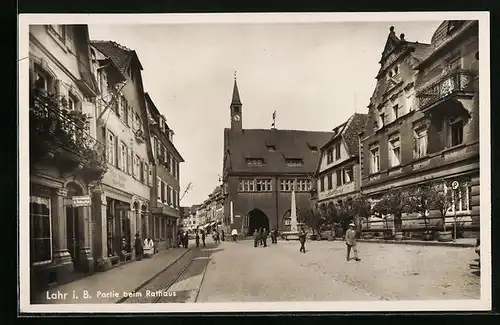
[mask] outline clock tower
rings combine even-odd
[[[230,107],[231,126],[231,130],[236,131],[242,131],[242,103],[241,103],[238,89],[237,85],[236,78],[234,80],[234,84],[231,104]]]

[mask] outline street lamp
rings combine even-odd
[[[454,191],[453,194],[454,195],[453,202],[454,220],[454,230],[453,241],[456,242],[457,234],[457,225],[456,206],[457,199],[458,197],[457,192],[456,192],[459,186],[459,182],[455,180],[451,184],[452,190]]]

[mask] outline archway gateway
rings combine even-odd
[[[248,231],[248,235],[252,235],[256,229],[264,228],[268,230],[269,232],[269,219],[265,213],[258,209],[254,209],[248,213],[249,224]]]

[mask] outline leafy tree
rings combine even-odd
[[[409,189],[409,194],[408,211],[418,213],[419,217],[423,219],[425,227],[426,233],[429,228],[429,222],[428,213],[432,208],[433,202],[433,198],[437,194],[435,193],[436,189],[435,185],[431,183],[426,183],[424,184],[419,184],[414,186]]]
[[[321,226],[322,226],[323,220],[320,213],[314,209],[311,208],[307,215],[304,214],[306,213],[300,213],[300,221],[312,229],[313,233],[313,235],[315,234],[319,234]]]
[[[395,228],[399,230],[402,226],[402,214],[408,211],[408,205],[410,201],[410,194],[408,190],[404,189],[400,190],[392,190],[387,193],[383,195],[382,199],[378,202],[374,208],[374,210],[380,214],[387,216],[388,215],[393,215]]]
[[[369,218],[372,212],[371,205],[369,201],[367,196],[360,194],[355,197],[351,202],[351,207],[356,218],[360,219],[365,218],[367,219],[367,224],[369,224]]]
[[[439,189],[439,185],[434,185],[433,190],[429,192],[428,199],[430,202],[430,207],[431,209],[439,211],[443,225],[443,231],[446,231],[446,225],[445,221],[446,213],[450,207],[452,207],[453,203],[452,196],[452,191],[450,190],[446,191],[446,193],[442,190]]]

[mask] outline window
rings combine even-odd
[[[331,173],[330,172],[327,176],[327,186],[328,190],[332,189],[333,187],[333,174]]]
[[[425,129],[421,129],[419,130],[415,130],[414,133],[414,158],[418,158],[423,157],[427,154],[427,130]]]
[[[153,185],[153,165],[149,164],[147,165],[149,166],[148,171],[149,175],[148,176],[148,185]]]
[[[307,179],[298,179],[296,182],[296,191],[305,192],[309,191],[311,188],[311,181]]]
[[[337,188],[338,186],[342,186],[343,182],[343,176],[342,169],[338,169],[337,171],[336,169],[336,184]]]
[[[128,149],[127,169],[127,173],[130,174],[134,173],[133,172],[133,153],[132,149]]]
[[[176,203],[177,205],[176,196],[176,190],[172,190],[172,204],[175,209],[177,207]]]
[[[325,179],[326,178],[322,177],[320,179],[320,190],[321,192],[325,191]]]
[[[349,167],[344,168],[344,184],[351,182],[354,180],[353,166],[349,166]]]
[[[52,262],[52,240],[51,217],[51,202],[50,198],[31,196],[30,199],[30,225],[31,253],[30,255],[32,264],[44,264]]]
[[[153,155],[156,159],[158,157],[159,151],[157,149],[158,144],[158,140],[154,135],[152,138],[152,147]]]
[[[290,226],[291,224],[291,218],[285,218],[284,223],[286,226]]]
[[[331,147],[327,149],[327,164],[329,164],[333,162],[333,147]]]
[[[118,168],[125,172],[127,172],[127,160],[128,150],[126,144],[123,142],[121,142],[120,151],[120,166],[119,164]]]
[[[450,146],[455,146],[459,145],[463,143],[463,121],[461,120],[455,120],[450,123],[450,131],[451,135],[450,136]]]
[[[264,160],[261,158],[247,158],[246,160],[246,164],[252,166],[260,166],[264,164]]]
[[[157,179],[157,201],[159,202],[163,202],[164,193],[163,192],[162,182],[160,178],[158,176]]]
[[[335,159],[338,160],[341,158],[341,145],[340,143],[336,143],[335,146]]]
[[[378,145],[372,145],[370,148],[370,173],[375,173],[379,172],[380,168],[380,164],[379,149]]]
[[[81,110],[80,109],[80,103],[78,97],[73,94],[74,93],[69,92],[68,94],[67,103],[67,109],[71,111]]]
[[[394,120],[397,120],[399,117],[399,107],[400,109],[399,105],[394,105],[393,108],[393,112]]]
[[[286,165],[289,167],[302,167],[303,165],[303,160],[301,159],[287,159],[286,161]]]
[[[450,183],[446,184],[445,182],[444,187],[445,193],[448,191],[452,191],[452,206],[446,211],[450,213],[459,212],[465,212],[470,211],[471,207],[471,196],[470,181],[460,181],[459,187],[455,190],[452,189]]]
[[[172,204],[172,188],[169,186],[167,186],[167,203],[170,207]]]
[[[140,130],[141,128],[140,121],[140,117],[138,113],[136,112],[134,115],[134,130]]]
[[[272,191],[272,184],[270,179],[260,179],[256,180],[256,191],[259,192],[263,192]]]
[[[41,69],[38,65],[34,65],[34,87],[39,90],[42,90],[46,92],[50,92],[52,89],[54,81],[52,77],[47,73]]]
[[[172,154],[169,154],[169,171],[172,175],[173,173],[174,163],[174,159]]]
[[[400,141],[399,136],[393,136],[393,137],[389,139],[389,150],[391,168],[397,166],[401,164],[401,158]]]
[[[136,154],[135,161],[134,167],[135,165],[134,176],[139,180],[141,180],[142,174],[142,170],[141,163],[142,163],[139,156],[137,155]]]
[[[399,72],[399,67],[396,65],[394,68],[394,75],[397,75]]]
[[[235,115],[236,114],[239,114],[240,112],[240,107],[238,106],[233,106],[234,110]]]
[[[148,164],[144,161],[142,162],[143,168],[143,180],[142,180],[144,184],[148,184],[149,172]]]
[[[50,25],[50,27],[55,34],[62,40],[64,41],[66,36],[66,26],[64,25]]]
[[[276,151],[276,147],[273,145],[267,145],[267,149],[270,151]]]
[[[448,68],[451,70],[456,70],[461,68],[461,58],[462,57],[458,56],[450,60],[448,64]]]
[[[165,151],[165,155],[164,158],[165,156],[166,167],[169,172],[171,167],[170,164],[171,161],[170,154],[166,148],[164,147],[163,147]]]
[[[116,162],[116,149],[115,145],[116,139],[115,135],[109,131],[108,130],[107,153],[107,159],[108,163],[114,166],[115,166]]]
[[[288,191],[292,191],[293,189],[293,184],[294,180],[290,179],[282,179],[280,183],[281,191],[287,192]]]

